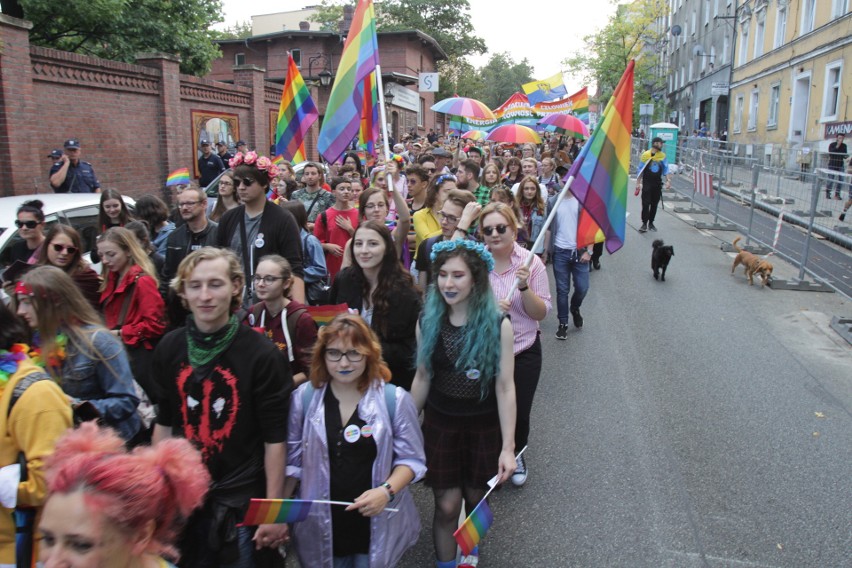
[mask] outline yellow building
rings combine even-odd
[[[779,161],[789,165],[790,157],[804,148],[816,151],[825,151],[837,132],[852,133],[852,21],[851,0],[748,0],[736,7],[736,36],[730,100],[729,141],[750,147],[760,144],[772,145],[765,154],[775,153]],[[782,146],[788,150],[785,156],[778,151]]]

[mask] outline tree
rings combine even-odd
[[[221,54],[212,40],[208,27],[221,19],[221,0],[88,0],[84,2],[57,2],[53,0],[20,0],[26,19],[34,22],[29,41],[38,45],[132,63],[139,52],[154,51],[178,54],[181,59],[181,72],[203,76],[209,71],[211,62]]]
[[[501,52],[493,55],[485,66],[480,69],[479,73],[483,87],[480,100],[493,109],[500,105],[513,94],[521,89],[521,85],[534,80],[533,75],[534,71],[525,58],[520,63],[516,63],[508,52]]]
[[[480,74],[466,58],[454,56],[445,61],[439,62],[438,69],[440,75],[439,90],[435,97],[438,101],[456,95],[480,99],[482,95],[484,87]]]
[[[211,35],[215,40],[236,39],[245,39],[251,37],[253,32],[251,22],[247,20],[246,21],[238,22],[222,31],[210,30]]]
[[[607,103],[630,60],[635,59],[634,82],[634,114],[638,113],[639,104],[651,102],[653,94],[663,86],[664,78],[655,73],[655,68],[658,64],[665,29],[659,22],[669,13],[667,0],[637,0],[630,4],[619,5],[617,10],[603,29],[584,38],[586,46],[584,50],[563,61],[563,65],[572,70],[586,81],[597,85],[597,101],[602,107]],[[638,124],[638,117],[634,115],[634,124]]]

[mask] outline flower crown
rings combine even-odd
[[[271,183],[280,173],[279,168],[273,163],[271,159],[265,156],[258,157],[257,152],[251,151],[244,155],[238,152],[234,157],[229,160],[229,165],[231,169],[243,164],[248,165],[253,165],[258,169],[266,172]]]
[[[461,239],[457,240],[443,241],[435,244],[431,250],[430,259],[434,264],[439,253],[452,251],[458,248],[464,248],[477,254],[487,266],[489,272],[494,269],[494,260],[492,255],[483,244],[469,239]]]

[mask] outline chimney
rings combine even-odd
[[[343,8],[343,18],[339,25],[339,31],[340,35],[346,35],[350,29],[354,15],[355,8],[351,5],[345,5]]]
[[[310,29],[310,22],[306,21],[300,21],[299,24],[299,30],[302,31],[309,31]]]

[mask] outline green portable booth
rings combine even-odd
[[[650,125],[650,138],[660,137],[664,142],[663,150],[666,155],[667,163],[676,165],[677,161],[678,128],[675,124],[669,123],[661,122]]]

